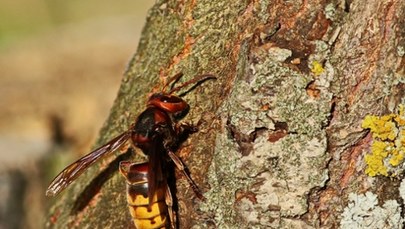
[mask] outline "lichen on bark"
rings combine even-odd
[[[218,112],[221,122],[221,131],[217,134],[215,152],[209,175],[209,183],[213,186],[207,194],[207,202],[203,209],[215,215],[216,225],[222,228],[231,227],[236,221],[250,227],[285,227],[292,226],[292,222],[282,220],[286,218],[300,216],[307,211],[306,195],[315,187],[322,187],[328,178],[326,165],[329,158],[326,152],[326,137],[323,125],[326,121],[330,110],[328,97],[316,101],[306,94],[306,88],[312,79],[306,75],[295,72],[270,58],[264,56],[260,59],[255,57],[255,63],[238,63],[242,66],[248,66],[244,72],[240,72],[230,94]],[[281,129],[286,133],[275,141],[270,141],[270,136]]]
[[[404,29],[385,30],[385,36],[366,29],[368,21],[378,29],[381,24],[371,20],[375,15],[391,25],[397,26],[405,7],[397,2],[372,4],[364,9],[365,2],[346,5],[309,1],[303,2],[243,1],[158,1],[150,13],[137,53],[132,60],[109,119],[102,133],[100,143],[127,127],[144,107],[144,102],[149,92],[161,85],[159,81],[182,70],[185,81],[200,73],[213,73],[219,78],[214,82],[206,83],[185,97],[192,107],[185,121],[200,124],[199,131],[188,139],[177,153],[189,167],[192,176],[205,193],[206,202],[198,202],[182,176],[176,178],[180,228],[256,228],[337,227],[350,191],[376,189],[376,184],[382,184],[379,197],[390,194],[399,196],[397,189],[387,189],[400,182],[377,179],[373,184],[364,174],[363,155],[370,140],[365,130],[361,129],[360,123],[365,114],[392,110],[403,98],[403,57],[395,56],[402,40],[398,38]],[[114,174],[82,211],[72,216],[60,210],[62,225],[79,226],[87,224],[97,228],[105,228],[112,225],[123,228],[128,225],[129,216],[125,204],[122,178]],[[103,166],[95,166],[54,206],[53,215],[62,207],[71,208],[72,202]],[[92,216],[98,218],[112,218],[108,223],[95,220]],[[388,20],[376,13],[386,12]],[[388,53],[387,60],[381,57]]]

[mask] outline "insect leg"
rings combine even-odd
[[[173,200],[171,192],[169,187],[168,185],[166,186],[165,201],[168,209],[168,213],[170,220],[170,225],[171,229],[175,229],[176,227],[176,214],[174,210],[173,209]]]
[[[187,179],[189,184],[192,188],[198,198],[202,200],[205,200],[205,198],[200,191],[198,187],[186,171],[185,169],[185,165],[184,164],[179,157],[172,152],[173,151],[168,150],[168,154],[176,166],[182,173]]]

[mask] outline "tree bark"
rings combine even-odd
[[[405,1],[264,1],[160,1],[151,9],[138,49],[125,73],[119,93],[97,145],[101,144],[126,129],[144,108],[147,96],[152,90],[161,88],[163,79],[183,71],[185,81],[199,74],[212,73],[219,78],[214,82],[206,82],[184,97],[191,107],[190,114],[185,118],[185,122],[201,123],[199,130],[184,143],[177,153],[188,167],[193,178],[203,191],[207,201],[198,201],[182,175],[177,176],[177,197],[180,228],[333,228],[357,225],[362,229],[380,222],[402,228],[404,207],[399,187],[402,180],[401,166],[388,168],[398,176],[369,176],[365,156],[373,153],[370,145],[376,140],[368,129],[360,127],[366,115],[398,114],[399,104],[404,103]],[[126,205],[124,179],[116,171],[117,163],[128,154],[108,158],[92,167],[65,191],[50,209],[47,226],[51,228],[128,228],[132,224]],[[360,199],[369,206],[369,213],[377,209],[388,214],[375,214],[371,219],[355,210],[362,207]],[[101,188],[94,192],[90,185]]]

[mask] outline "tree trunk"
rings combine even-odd
[[[403,223],[403,199],[405,191],[400,192],[403,167],[401,157],[397,166],[387,162],[395,156],[392,152],[385,152],[378,160],[388,172],[370,172],[374,167],[370,159],[376,153],[371,147],[373,142],[385,140],[372,127],[383,121],[394,123],[397,133],[387,144],[401,141],[400,103],[404,104],[405,1],[262,1],[212,1],[160,1],[151,9],[138,49],[129,66],[109,118],[101,133],[99,145],[126,129],[144,108],[148,94],[162,86],[162,79],[183,71],[183,81],[204,73],[214,73],[219,79],[203,83],[185,97],[191,107],[190,113],[183,121],[201,124],[198,132],[194,134],[182,145],[177,153],[189,168],[192,177],[203,191],[207,200],[203,202],[197,199],[183,176],[177,174],[177,199],[180,228],[344,228],[348,225],[363,228],[379,227],[401,228]],[[116,171],[117,165],[127,154],[116,157],[110,157],[93,166],[66,190],[50,209],[47,226],[53,228],[128,228],[132,223],[127,209],[125,197],[125,181]],[[404,153],[399,142],[396,146],[400,155]],[[368,114],[371,120],[368,126],[364,120]]]

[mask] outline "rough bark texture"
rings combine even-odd
[[[148,93],[162,85],[161,80],[178,72],[184,72],[184,81],[202,73],[214,73],[219,79],[215,82],[206,82],[184,98],[191,104],[191,111],[184,121],[195,123],[201,122],[200,131],[189,138],[177,153],[185,161],[194,179],[202,189],[207,201],[198,201],[182,176],[177,177],[177,195],[179,210],[180,228],[332,228],[348,225],[363,227],[379,225],[402,227],[403,201],[399,190],[402,174],[388,178],[381,175],[370,177],[364,172],[366,168],[365,155],[371,153],[372,135],[360,126],[366,115],[396,114],[403,100],[404,65],[405,1],[210,1],[158,1],[151,11],[138,49],[126,73],[118,96],[98,143],[102,143],[125,129],[143,109]],[[119,159],[110,158],[92,167],[59,198],[50,210],[47,226],[53,228],[128,228],[131,224],[126,205],[123,179],[116,171],[109,180],[100,178],[110,161],[116,165]],[[369,215],[355,211],[365,203]],[[100,188],[89,192],[89,184]],[[371,215],[374,210],[380,214]]]

